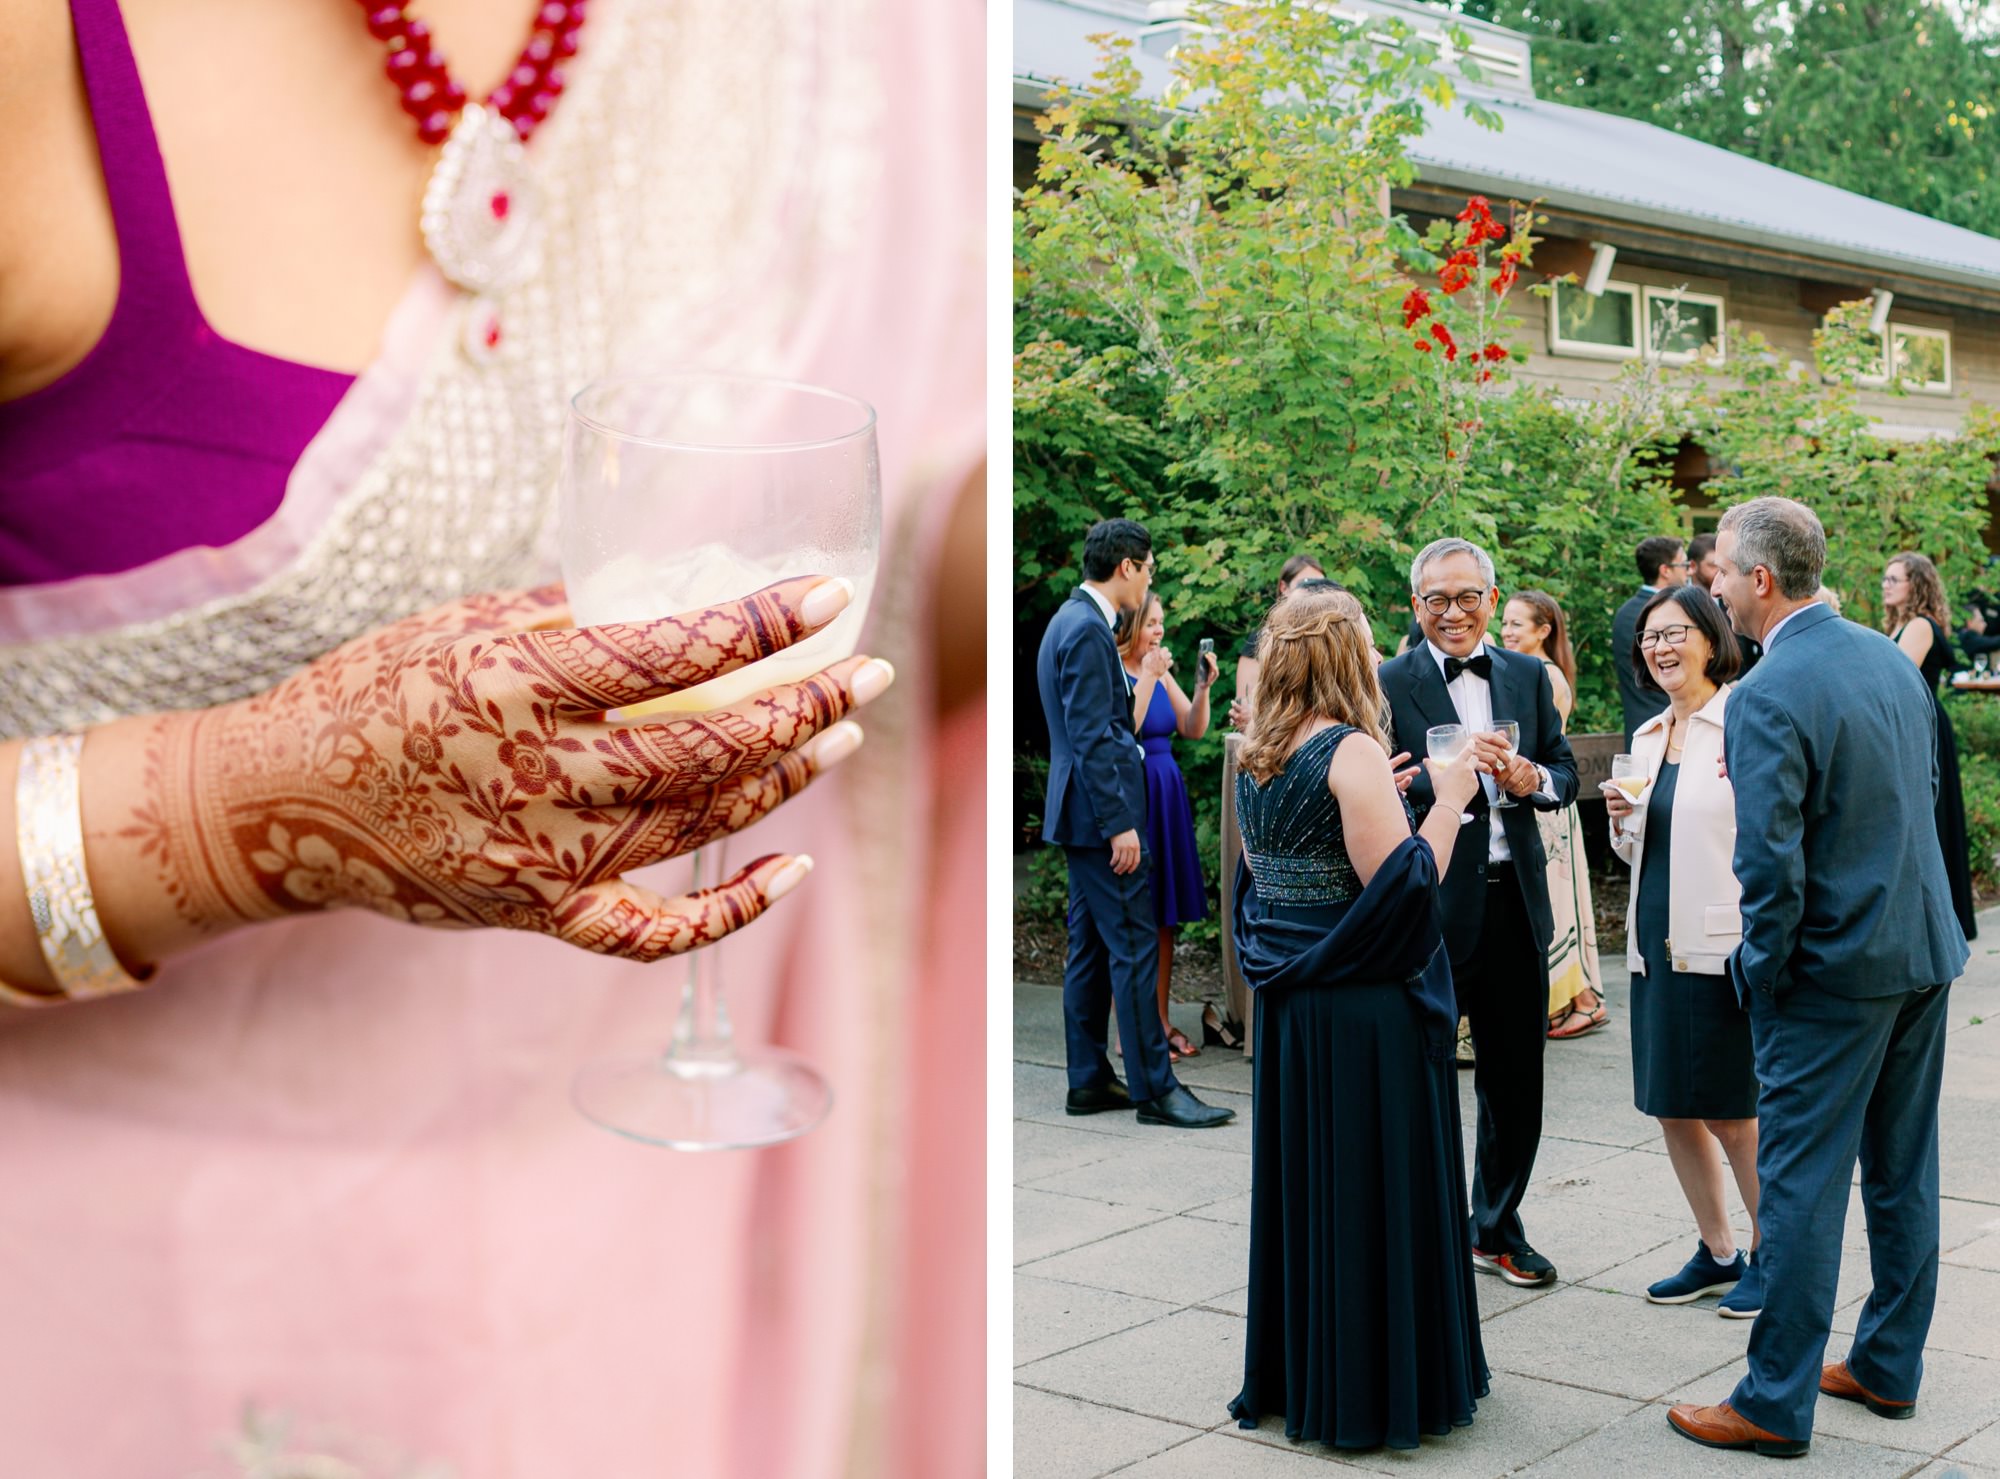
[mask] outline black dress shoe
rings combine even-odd
[[[1126,1085],[1114,1078],[1103,1084],[1084,1088],[1072,1088],[1067,1092],[1066,1113],[1070,1115],[1086,1115],[1112,1110],[1123,1110],[1133,1107]]]
[[[1176,1085],[1171,1091],[1137,1105],[1137,1122],[1144,1124],[1160,1124],[1183,1128],[1206,1128],[1218,1126],[1234,1118],[1235,1110],[1206,1105],[1184,1087]]]

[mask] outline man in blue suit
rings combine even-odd
[[[1111,519],[1094,524],[1086,536],[1083,558],[1085,581],[1051,620],[1037,655],[1037,681],[1052,745],[1042,839],[1065,849],[1070,882],[1064,1009],[1069,1085],[1066,1112],[1076,1115],[1136,1107],[1139,1122],[1201,1129],[1227,1122],[1235,1111],[1204,1104],[1175,1080],[1155,998],[1158,942],[1144,833],[1147,820],[1142,751],[1134,731],[1133,702],[1111,631],[1118,612],[1144,603],[1154,570],[1149,531],[1130,519]],[[1115,1002],[1130,1087],[1115,1078],[1106,1050],[1108,1016]]]
[[[1718,528],[1716,591],[1739,629],[1763,642],[1764,660],[1733,690],[1725,716],[1725,760],[1734,791],[1744,939],[1729,960],[1732,983],[1750,1015],[1760,1095],[1758,1160],[1764,1301],[1750,1338],[1747,1374],[1724,1404],[1673,1406],[1668,1421],[1694,1442],[1785,1457],[1806,1452],[1819,1393],[1861,1403],[1885,1419],[1913,1416],[1936,1291],[1939,1241],[1938,1113],[1949,988],[1970,955],[1953,910],[1934,818],[1936,751],[1932,699],[1915,667],[1883,636],[1843,620],[1814,600],[1827,554],[1824,530],[1810,509],[1789,499],[1760,498],[1729,509]],[[1845,1359],[1824,1368],[1851,1176],[1858,1154],[1874,1284]]]

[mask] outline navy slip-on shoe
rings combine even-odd
[[[1748,1260],[1747,1265],[1736,1287],[1719,1301],[1717,1313],[1723,1317],[1737,1319],[1753,1319],[1762,1311],[1764,1278],[1761,1268],[1753,1253]]]
[[[1655,1304],[1685,1304],[1712,1293],[1731,1289],[1745,1277],[1747,1261],[1739,1249],[1732,1263],[1725,1265],[1717,1263],[1704,1242],[1698,1240],[1696,1252],[1678,1273],[1649,1286],[1644,1297]]]

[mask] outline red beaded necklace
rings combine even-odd
[[[531,276],[540,261],[540,193],[522,147],[549,114],[566,87],[562,62],[575,55],[586,16],[586,0],[547,0],[536,13],[530,35],[506,78],[480,103],[470,102],[463,86],[453,78],[425,23],[407,15],[407,0],[365,0],[368,31],[389,47],[384,67],[423,143],[443,145],[424,195],[421,224],[426,247],[444,275],[462,289],[482,296],[506,291]],[[476,331],[488,350],[498,345],[497,319],[489,304],[476,317],[495,326]]]

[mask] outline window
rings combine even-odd
[[[1557,282],[1550,298],[1550,343],[1552,353],[1597,358],[1624,359],[1638,356],[1639,291],[1630,284],[1608,282],[1603,293],[1593,299],[1575,283]]]
[[[1867,386],[1889,385],[1891,369],[1906,391],[1933,394],[1949,394],[1951,390],[1951,337],[1949,331],[1891,322],[1888,326],[1888,339],[1894,354],[1893,366],[1885,363],[1880,374],[1859,376],[1860,383]],[[1878,336],[1866,335],[1866,339],[1879,345]]]
[[[1721,360],[1724,350],[1723,298],[1696,292],[1648,287],[1643,290],[1650,345],[1661,360],[1670,363],[1690,363],[1707,347],[1713,345],[1716,359]]]
[[[1553,354],[1610,359],[1633,359],[1641,356],[1640,325],[1645,325],[1649,345],[1663,362],[1682,364],[1691,362],[1712,344],[1719,359],[1724,341],[1724,300],[1717,295],[1610,281],[1601,295],[1593,299],[1576,284],[1558,282],[1550,298],[1550,346]]]

